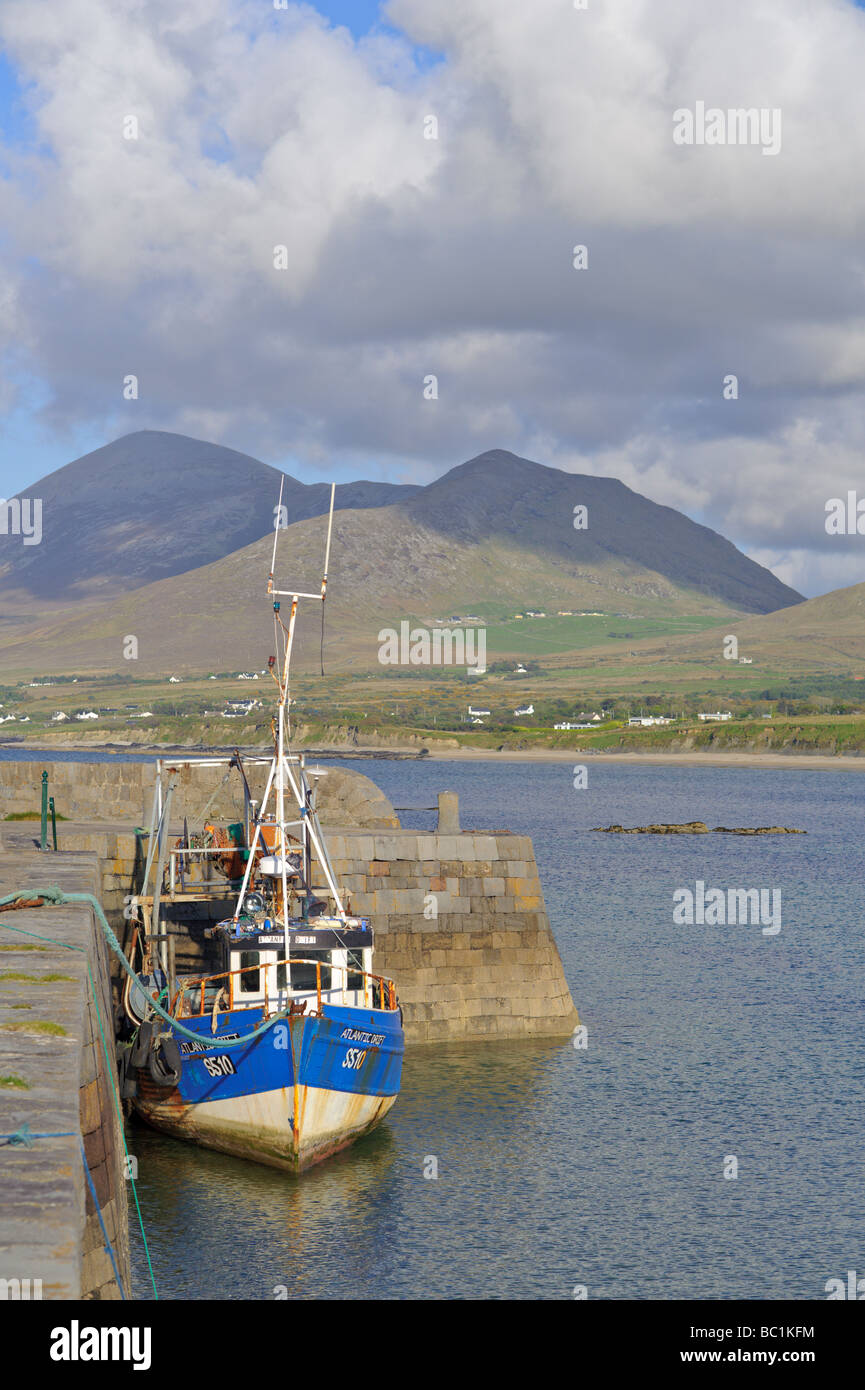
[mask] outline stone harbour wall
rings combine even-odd
[[[40,811],[42,772],[49,771],[48,794],[54,798],[56,814],[77,822],[118,822],[131,829],[137,825],[147,828],[151,818],[156,771],[154,762],[107,761],[98,763],[55,761],[49,755],[40,760],[16,761],[0,759],[0,820],[9,815]],[[218,821],[242,819],[244,802],[242,782],[238,771],[212,765],[179,768],[171,806],[171,821],[182,826],[184,816],[197,825],[203,815]],[[345,824],[374,828],[399,828],[399,821],[390,802],[369,778],[331,765],[318,783],[317,802],[321,815],[339,816]],[[252,796],[260,801],[268,768],[252,764],[245,768]],[[171,757],[163,756],[163,766],[172,767]],[[269,756],[267,749],[255,756]]]
[[[375,935],[374,972],[394,979],[403,1009],[407,1042],[498,1037],[565,1036],[579,1023],[545,907],[531,838],[517,835],[383,833],[372,835],[344,829],[326,832],[329,853],[338,879],[345,887],[354,913],[371,917]]]

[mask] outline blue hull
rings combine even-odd
[[[139,1069],[136,1109],[151,1124],[177,1136],[296,1172],[330,1155],[373,1127],[393,1105],[400,1088],[404,1036],[397,1012],[323,1004],[322,1017],[302,1016],[280,1021],[258,1039],[238,1047],[199,1047],[185,1038],[178,1038],[184,1065],[177,1087],[158,1086],[144,1069]],[[247,1009],[221,1014],[215,1034],[207,1018],[184,1019],[184,1024],[210,1043],[250,1033],[262,1020],[262,1010]]]

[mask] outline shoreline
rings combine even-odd
[[[617,764],[627,766],[659,765],[687,767],[718,767],[772,770],[801,770],[865,772],[865,758],[850,755],[761,753],[747,751],[711,752],[598,752],[589,750],[537,748],[530,750],[502,750],[486,748],[441,748],[421,754],[416,747],[385,746],[362,748],[333,746],[309,750],[309,756],[345,760],[414,760],[428,762],[455,762],[594,763]],[[132,756],[146,760],[152,758],[190,758],[233,753],[236,745],[199,747],[189,749],[116,743],[71,745],[55,748],[38,747],[17,743],[0,744],[0,761],[7,750],[29,755],[27,760],[50,759],[58,753]],[[266,749],[241,748],[241,756],[261,756]]]
[[[840,771],[865,771],[865,758],[828,754],[782,754],[745,752],[711,753],[684,752],[680,753],[650,753],[646,752],[606,753],[583,750],[540,749],[536,751],[460,749],[429,753],[429,761],[486,761],[490,760],[535,762],[600,763],[627,765],[709,766],[772,770],[794,769]]]

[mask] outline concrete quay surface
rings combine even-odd
[[[81,1145],[122,1282],[129,1294],[129,1247],[124,1152],[115,1096],[114,1034],[106,945],[88,904],[0,910],[0,1135],[14,1134],[27,1125],[32,1135],[50,1134],[64,1137],[33,1139],[32,1145],[0,1143],[0,1299],[115,1299],[121,1297],[85,1171]],[[96,854],[76,852],[42,853],[32,847],[32,836],[6,825],[0,850],[0,897],[19,889],[37,890],[56,885],[66,892],[99,893],[99,866]]]

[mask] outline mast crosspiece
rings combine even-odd
[[[267,665],[278,686],[278,701],[275,725],[275,747],[262,799],[255,818],[255,828],[243,879],[235,908],[234,921],[238,921],[244,904],[259,845],[264,843],[261,829],[265,823],[272,825],[275,831],[273,851],[279,870],[286,959],[290,953],[288,918],[288,864],[289,844],[285,803],[286,791],[290,790],[299,808],[302,853],[307,901],[311,893],[310,866],[314,850],[335,903],[337,915],[344,923],[347,915],[326,850],[312,799],[312,790],[306,773],[303,755],[291,756],[287,746],[290,739],[290,671],[299,601],[305,599],[321,602],[323,608],[326,599],[335,494],[335,483],[331,489],[324,567],[320,591],[316,593],[276,589],[274,585],[278,540],[282,519],[283,475],[275,521],[275,533],[270,572],[267,581],[267,595],[273,598],[275,624],[282,629],[285,641],[283,659],[271,657]],[[282,596],[292,599],[288,625],[282,621],[279,600]],[[273,822],[265,821],[271,796],[275,798],[275,818]]]

